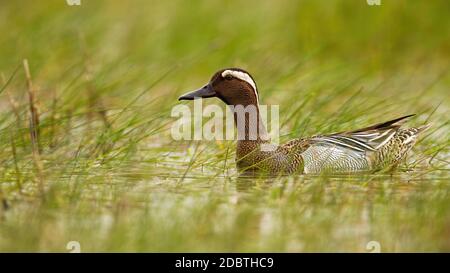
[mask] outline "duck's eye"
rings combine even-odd
[[[231,80],[233,77],[230,75],[226,75],[225,78],[227,80]]]

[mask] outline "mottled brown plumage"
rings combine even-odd
[[[356,130],[292,140],[282,145],[276,146],[270,144],[267,133],[259,115],[259,102],[256,84],[248,72],[237,68],[222,69],[214,74],[209,83],[200,89],[181,96],[178,100],[191,100],[195,98],[202,98],[217,97],[234,109],[235,122],[238,126],[238,137],[236,153],[236,165],[241,172],[251,173],[260,172],[276,174],[311,173],[331,172],[335,173],[344,172],[373,171],[388,168],[395,168],[405,157],[407,153],[415,143],[419,134],[429,127],[428,125],[416,128],[401,129],[401,125],[410,115]],[[248,114],[239,115],[238,106],[254,106],[257,118],[253,119]],[[239,126],[242,122],[244,126]]]

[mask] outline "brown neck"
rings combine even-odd
[[[238,141],[245,141],[266,142],[270,142],[269,136],[267,132],[260,114],[259,107],[256,105],[252,104],[245,107],[241,105],[234,105],[230,107],[234,115],[234,121],[237,131]]]

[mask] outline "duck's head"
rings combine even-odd
[[[179,97],[179,100],[191,100],[199,98],[205,98],[216,97],[220,99],[228,105],[242,105],[244,106],[253,105],[257,106],[259,104],[256,84],[251,75],[243,69],[235,68],[226,68],[228,69],[223,69],[215,73],[207,84],[201,88],[197,90],[189,92]]]

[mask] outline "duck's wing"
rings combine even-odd
[[[313,137],[308,140],[309,146],[301,154],[304,160],[305,173],[316,173],[328,170],[333,172],[366,170],[370,169],[368,154],[376,151],[382,147],[392,139],[400,127],[403,121],[412,115],[402,117],[364,128],[352,131],[341,132],[328,135],[322,135]]]
[[[391,120],[353,131],[346,131],[328,135],[316,136],[311,139],[313,143],[333,145],[345,149],[350,149],[357,152],[365,152],[376,151],[389,142],[401,126],[405,120],[414,115],[409,115]]]

